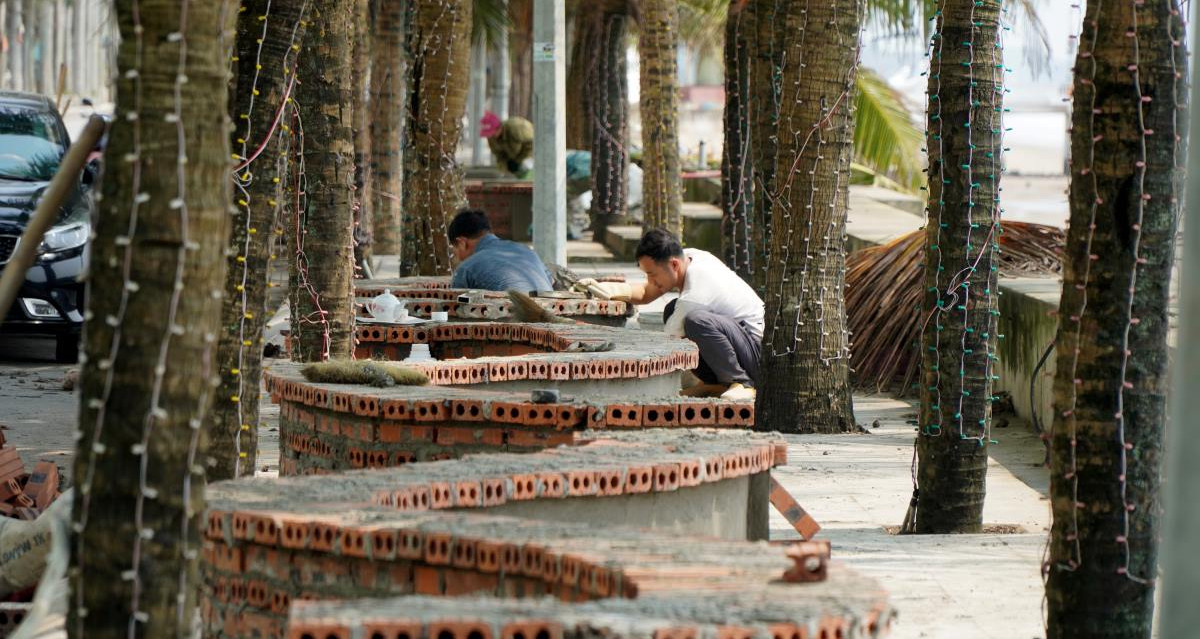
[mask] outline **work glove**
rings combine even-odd
[[[629,284],[621,282],[599,282],[591,278],[584,278],[575,283],[574,288],[580,292],[587,293],[597,298],[606,300],[631,301],[633,294],[633,288]]]

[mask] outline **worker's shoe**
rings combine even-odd
[[[732,383],[729,387],[720,397],[725,400],[733,400],[737,401],[754,400],[756,396],[756,392],[755,388],[746,386],[740,383]]]

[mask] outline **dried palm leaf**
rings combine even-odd
[[[854,338],[852,346],[856,385],[859,390],[881,392],[887,390],[906,392],[917,378],[920,369],[919,346],[924,274],[922,264],[925,237],[923,230],[908,234],[883,245],[854,252],[847,258],[846,303],[848,324]],[[1006,221],[1001,223],[999,269],[1001,277],[1053,274],[1061,272],[1061,258],[1066,236],[1062,229],[1038,224]]]

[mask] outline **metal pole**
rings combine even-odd
[[[1195,605],[1196,592],[1200,592],[1200,553],[1195,550],[1195,541],[1200,538],[1200,508],[1195,507],[1200,497],[1200,469],[1195,462],[1200,456],[1200,341],[1200,217],[1193,213],[1182,220],[1183,240],[1178,331],[1174,357],[1173,418],[1168,431],[1170,457],[1167,464],[1165,546],[1164,550],[1162,608],[1160,635],[1161,639],[1180,639],[1194,637],[1200,624],[1200,607]],[[1194,107],[1200,99],[1200,66],[1193,57],[1191,68],[1191,87],[1187,130],[1192,134],[1188,149],[1183,211],[1188,211],[1200,203],[1200,147],[1194,135],[1200,128],[1200,110]],[[1190,26],[1200,25],[1200,3],[1193,3]],[[1192,32],[1191,51],[1197,51],[1200,46],[1200,34]]]
[[[533,110],[535,134],[534,152],[533,235],[534,249],[544,262],[566,266],[566,209],[565,122],[565,13],[564,0],[534,0],[533,58],[534,72]]]
[[[37,250],[45,233],[52,225],[67,194],[75,187],[88,156],[97,143],[105,128],[105,122],[98,116],[91,116],[83,131],[67,151],[58,170],[47,187],[4,270],[0,274],[0,317],[6,316],[23,282],[27,270],[33,265]]]
[[[496,56],[494,64],[492,94],[492,111],[498,116],[501,121],[508,119],[509,109],[509,86],[511,82],[511,74],[510,70],[511,58],[509,47],[509,27],[505,26],[500,32],[498,40],[495,44],[495,52]],[[502,0],[507,15],[508,0]]]
[[[470,102],[470,121],[468,130],[471,136],[472,162],[473,166],[483,166],[488,163],[487,150],[484,139],[481,134],[481,121],[484,115],[486,103],[487,79],[487,50],[485,42],[481,41],[472,45],[472,50]]]

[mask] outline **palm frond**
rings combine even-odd
[[[883,245],[854,252],[847,258],[846,291],[847,322],[854,338],[852,346],[856,385],[859,389],[876,392],[890,390],[909,391],[920,373],[919,338],[925,316],[918,311],[923,302],[923,269],[925,232],[921,230],[910,233]],[[1001,221],[999,272],[1002,277],[1051,274],[1060,272],[1066,233],[1055,227],[1029,223]]]
[[[879,174],[890,177],[903,186],[905,190],[916,192],[924,181],[922,171],[924,159],[920,151],[923,135],[903,101],[899,93],[890,87],[885,80],[869,69],[859,68],[855,104],[857,121],[854,138],[855,155],[858,162]]]
[[[723,42],[725,25],[730,0],[679,0],[679,20],[681,41],[697,49],[708,49],[719,47]]]
[[[472,0],[472,31],[471,38],[473,44],[485,43],[490,46],[499,41],[502,34],[511,27],[511,23],[506,0]]]

